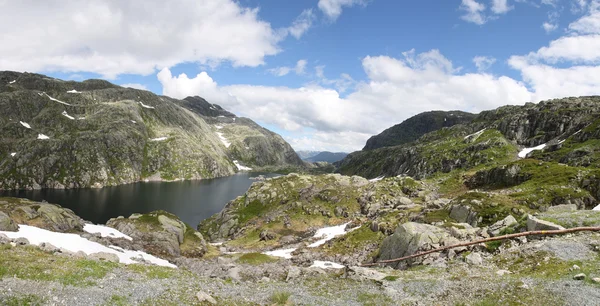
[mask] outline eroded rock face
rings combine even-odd
[[[14,222],[8,215],[3,212],[0,211],[0,231],[16,231],[18,230],[18,226]]]
[[[398,227],[394,234],[384,239],[381,245],[380,252],[378,260],[385,260],[399,258],[442,246],[450,242],[450,237],[448,233],[442,229],[431,225],[411,222],[408,222]],[[427,257],[423,257],[405,261],[409,264],[420,263]],[[404,266],[405,262],[390,263],[389,266],[396,268],[400,268]],[[457,241],[452,239],[452,242]]]
[[[561,230],[565,228],[561,226],[553,223],[552,222],[539,219],[531,215],[528,215],[527,224],[527,230],[529,231],[546,230]]]
[[[71,210],[57,205],[30,201],[25,199],[7,198],[0,201],[0,223],[2,223],[2,213],[10,218],[13,224],[22,224],[34,226],[52,231],[61,232],[82,231],[84,223],[84,221]],[[10,228],[9,222],[4,219],[5,224]]]
[[[181,221],[175,216],[169,213],[162,211],[157,211],[142,215],[133,215],[129,218],[124,218],[110,219],[106,225],[116,229],[131,237],[136,241],[140,241],[146,251],[155,255],[171,257],[185,256],[186,257],[202,257],[206,252],[206,243],[202,235]]]

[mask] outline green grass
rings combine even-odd
[[[292,294],[286,291],[277,291],[279,292],[274,292],[270,297],[270,301],[275,305],[291,305],[291,303],[289,303],[289,299],[291,295]]]
[[[12,248],[8,245],[4,245],[0,247],[0,278],[16,276],[16,278],[44,281],[56,281],[66,285],[81,286],[89,286],[95,284],[94,280],[102,278],[119,265],[116,263],[83,259],[76,259],[60,256],[56,256],[42,251],[38,248],[33,246],[18,247]]]
[[[244,264],[255,265],[259,265],[267,263],[277,262],[278,260],[279,259],[264,254],[258,253],[247,253],[245,254],[244,254],[238,258],[237,262]]]
[[[366,247],[368,245],[373,243],[378,244],[383,240],[384,236],[381,232],[373,232],[368,225],[364,225],[359,228],[345,235],[333,239],[330,248],[329,244],[325,244],[321,247],[329,254],[351,254]]]
[[[390,281],[395,281],[399,279],[399,276],[395,276],[389,275],[385,277],[384,276],[383,280]]]
[[[357,300],[363,305],[368,306],[374,305],[372,306],[381,305],[394,305],[393,300],[389,297],[383,294],[365,293],[360,293],[359,292]]]
[[[110,299],[104,304],[108,306],[123,306],[130,305],[128,302],[128,298],[124,296],[116,295],[112,295]]]
[[[7,306],[35,306],[42,305],[46,304],[46,299],[32,294],[25,295],[19,296],[0,297],[0,304]]]

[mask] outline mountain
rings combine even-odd
[[[318,155],[321,151],[314,151],[302,150],[300,151],[296,151],[298,155],[301,159],[305,160],[308,158]]]
[[[396,125],[385,130],[379,134],[369,138],[363,150],[371,150],[383,147],[389,147],[403,144],[414,141],[425,134],[442,128],[470,122],[476,115],[470,113],[459,111],[431,111],[416,115]]]
[[[190,97],[180,100],[154,94],[148,91],[121,87],[102,80],[89,80],[81,82],[64,81],[37,74],[0,71],[0,157],[0,189],[75,188],[124,184],[145,180],[158,180],[203,179],[231,175],[240,170],[252,169],[269,171],[301,168],[304,164],[288,143],[280,136],[259,126],[250,119],[238,117],[226,110],[199,97]]]
[[[316,155],[311,157],[306,158],[303,160],[310,162],[324,162],[333,163],[341,160],[346,157],[349,153],[338,152],[334,153],[334,152],[323,151],[325,152],[320,152]]]

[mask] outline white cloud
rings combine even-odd
[[[365,5],[369,2],[366,0],[319,0],[318,4],[318,8],[328,17],[332,20],[336,19],[341,15],[343,7],[351,7],[355,5]]]
[[[307,64],[307,61],[303,59],[298,61],[297,62],[295,67],[289,67],[285,66],[273,68],[268,70],[267,71],[274,75],[279,77],[284,76],[288,74],[292,71],[293,71],[298,75],[304,75]]]
[[[487,18],[484,14],[486,7],[485,5],[474,0],[462,0],[461,4],[459,9],[465,11],[466,13],[460,17],[465,21],[474,23],[479,25],[483,25],[487,22]]]
[[[498,14],[504,14],[508,12],[514,8],[513,6],[508,5],[508,0],[492,0],[492,5],[491,9],[493,13]]]
[[[479,71],[485,71],[489,69],[496,61],[496,59],[492,57],[486,56],[477,56],[473,58],[473,61]]]
[[[4,43],[0,44],[0,69],[46,72],[51,71],[74,72],[84,71],[97,73],[109,78],[125,73],[148,75],[155,72],[155,68],[169,67],[184,62],[198,62],[202,64],[216,65],[225,60],[235,66],[257,66],[263,64],[265,57],[279,53],[278,42],[284,38],[271,28],[270,24],[259,19],[257,9],[244,8],[235,0],[207,0],[203,1],[187,0],[168,2],[155,0],[109,1],[80,1],[72,2],[53,0],[45,1],[43,6],[32,0],[18,1],[0,1],[0,28],[4,29],[2,39]],[[305,26],[300,22],[292,26],[291,34],[300,37]]]
[[[287,28],[287,32],[297,39],[299,39],[311,28],[316,17],[312,10],[313,9],[306,9],[297,17],[290,27]]]
[[[369,137],[413,115],[434,109],[449,110],[458,109],[475,112],[507,104],[518,104],[531,100],[531,94],[523,84],[505,76],[498,77],[484,73],[459,74],[457,68],[437,50],[418,54],[413,49],[399,58],[384,56],[367,56],[361,61],[369,81],[357,83],[353,91],[344,98],[340,97],[339,91],[317,85],[312,85],[299,88],[241,85],[220,86],[204,72],[192,78],[182,75],[173,77],[167,68],[157,74],[165,95],[181,98],[190,95],[201,95],[212,103],[216,103],[243,116],[287,130],[290,135],[285,137],[298,149],[325,148],[336,151],[350,151],[360,149]],[[324,76],[323,67],[317,67],[317,72]]]
[[[137,89],[144,90],[148,90],[147,86],[143,84],[135,83],[125,83],[127,84],[122,84],[119,86],[125,87]]]
[[[558,27],[558,25],[553,23],[545,22],[542,24],[542,28],[548,33],[555,31]]]
[[[568,27],[568,29],[573,32],[580,34],[600,34],[600,11],[594,10],[588,14],[572,23]]]
[[[339,78],[333,79],[328,79],[325,75],[324,71],[325,67],[324,65],[320,65],[315,67],[315,75],[317,78],[317,83],[323,85],[328,86],[332,86],[341,93],[343,93],[350,88],[356,84],[356,81],[349,75],[345,73],[340,74]]]

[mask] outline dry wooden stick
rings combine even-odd
[[[511,234],[489,238],[447,246],[411,255],[399,258],[387,260],[384,260],[373,263],[362,264],[361,266],[365,267],[388,263],[397,262],[405,260],[423,256],[429,254],[443,251],[454,248],[468,246],[488,242],[508,239],[520,237],[524,236],[537,235],[552,235],[563,234],[586,231],[600,231],[600,227],[575,227],[577,228],[572,228],[560,230],[547,230],[533,231]]]

